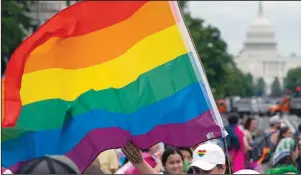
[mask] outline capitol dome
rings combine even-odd
[[[276,51],[277,44],[275,39],[275,35],[273,27],[267,18],[264,17],[263,10],[262,2],[260,1],[259,0],[259,5],[258,14],[254,20],[252,22],[247,32],[246,37],[244,44],[245,47],[244,50],[250,50],[255,51],[253,50],[260,51],[258,50],[265,51],[272,51],[270,50]]]

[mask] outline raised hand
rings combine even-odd
[[[143,161],[143,157],[140,149],[135,146],[130,140],[123,148],[122,146],[122,150],[123,152],[131,163],[136,164],[142,163]]]

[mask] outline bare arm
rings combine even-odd
[[[132,142],[128,142],[122,149],[122,150],[128,159],[136,168],[141,174],[158,174],[158,172],[153,168],[144,160],[142,155],[140,149],[135,146]]]
[[[249,134],[248,132],[244,132],[244,143],[246,150],[247,151],[252,150],[252,148],[249,144],[248,140]]]

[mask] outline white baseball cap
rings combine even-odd
[[[219,146],[210,142],[208,142],[206,143],[201,145],[197,147],[193,153],[193,159],[191,164],[190,167],[197,167],[203,170],[208,171],[213,169],[218,164],[224,165],[226,161],[225,158],[225,154],[222,148]]]

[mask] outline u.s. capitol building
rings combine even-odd
[[[253,20],[247,32],[246,37],[243,48],[239,54],[235,57],[235,61],[238,67],[245,73],[249,73],[255,78],[263,77],[267,86],[267,93],[269,94],[271,90],[271,85],[275,77],[279,78],[281,84],[283,84],[283,80],[285,77],[289,69],[301,66],[301,57],[293,54],[289,56],[281,56],[277,49],[277,43],[275,38],[275,34],[273,28],[268,19],[264,17],[262,2],[259,2],[259,6],[258,13],[257,17]]]

